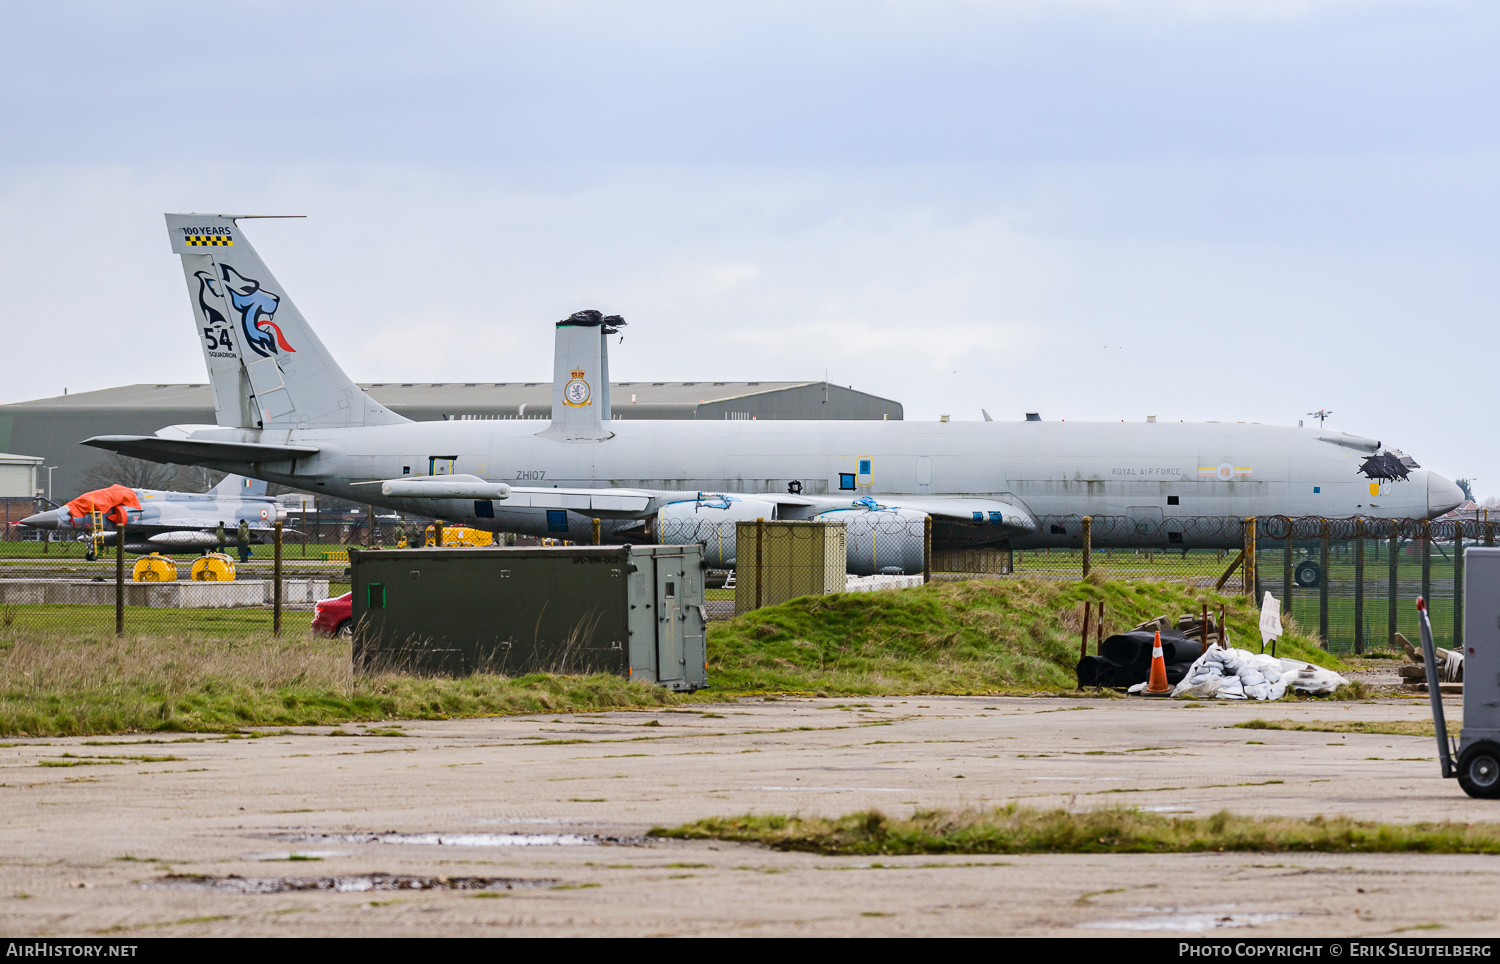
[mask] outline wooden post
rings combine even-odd
[[[1091,568],[1091,517],[1086,516],[1081,519],[1082,559],[1082,578],[1088,578]]]
[[[1200,624],[1200,641],[1205,651],[1210,643],[1209,637],[1208,606],[1206,599],[1201,603]]]
[[[1081,638],[1080,660],[1088,656],[1088,640],[1090,632],[1091,603],[1085,599],[1084,604]]]
[[[1463,624],[1464,606],[1464,574],[1465,562],[1463,552],[1463,520],[1459,519],[1455,523],[1456,531],[1454,543],[1453,580],[1453,592],[1454,604],[1452,648],[1462,651],[1464,644],[1464,628]]]
[[[1355,626],[1354,635],[1354,650],[1356,654],[1363,654],[1365,646],[1364,607],[1365,530],[1363,518],[1355,521],[1356,526],[1354,549],[1355,590],[1354,613]]]
[[[1102,599],[1099,604],[1098,620],[1096,634],[1096,653],[1102,653],[1102,644],[1104,637],[1105,613],[1105,603]]]
[[[755,572],[755,608],[758,609],[762,607],[764,595],[764,570],[763,561],[764,533],[764,518],[758,518],[756,525]]]
[[[1386,649],[1396,646],[1395,638],[1398,628],[1398,572],[1399,544],[1398,523],[1391,521],[1390,526],[1388,573],[1388,597],[1387,601],[1388,631],[1386,639]]]
[[[125,598],[124,563],[126,532],[126,526],[123,521],[116,524],[116,570],[115,574],[116,592],[116,636],[124,636],[124,604]],[[124,518],[126,511],[124,506],[119,506],[118,510]]]
[[[433,527],[434,531],[434,546],[440,548],[443,546],[443,520],[435,518]]]
[[[1224,607],[1221,603],[1218,608],[1218,625],[1217,630],[1218,644],[1221,649],[1226,648],[1226,631],[1224,615]]]
[[[1257,594],[1256,549],[1256,517],[1246,517],[1245,522],[1245,538],[1244,589],[1246,595],[1254,602]]]
[[[597,546],[602,544],[601,539],[601,531],[602,527],[600,518],[593,518],[592,523],[593,545]]]
[[[1329,648],[1329,593],[1330,573],[1329,568],[1330,528],[1326,518],[1321,521],[1320,565],[1321,575],[1319,586],[1319,633],[1322,647],[1326,652]]]
[[[279,637],[281,633],[281,625],[283,594],[282,564],[283,556],[283,523],[278,521],[274,524],[273,535],[274,550],[273,555],[273,636]],[[373,506],[370,511],[373,518]]]
[[[932,517],[928,514],[924,517],[923,574],[923,584],[931,583],[932,538]]]

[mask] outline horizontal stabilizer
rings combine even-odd
[[[152,461],[185,464],[235,463],[270,463],[306,458],[318,453],[319,447],[308,446],[171,438],[155,436],[115,435],[94,437],[84,440],[82,444],[116,452],[131,457]]]
[[[902,497],[886,497],[881,504],[888,504],[893,508],[900,508],[918,511],[946,521],[997,524],[1013,529],[1029,532],[1036,531],[1039,525],[1030,513],[1014,504],[996,499],[937,498],[919,499],[909,499]]]
[[[526,488],[512,487],[504,505],[508,507],[554,508],[574,510],[581,513],[606,517],[630,518],[643,516],[653,510],[653,502],[662,497],[663,493],[632,489],[592,489]]]

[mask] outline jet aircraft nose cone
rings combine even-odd
[[[1436,517],[1456,508],[1466,500],[1463,492],[1454,482],[1433,472],[1428,473],[1428,509],[1431,516]]]
[[[59,526],[55,510],[36,514],[20,520],[20,525],[42,529],[55,529]]]

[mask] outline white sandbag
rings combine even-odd
[[[1287,681],[1292,689],[1314,695],[1325,695],[1331,693],[1339,686],[1348,684],[1348,680],[1330,670],[1297,660],[1281,659],[1283,679]]]
[[[1235,649],[1220,649],[1215,643],[1194,663],[1173,691],[1173,697],[1273,700],[1280,699],[1289,687],[1314,695],[1328,694],[1349,681],[1334,672],[1308,663]]]

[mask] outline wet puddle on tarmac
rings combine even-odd
[[[324,877],[242,877],[235,875],[220,877],[205,875],[169,875],[141,886],[175,889],[201,889],[247,894],[266,894],[314,891],[348,893],[379,891],[497,891],[557,886],[560,880],[553,878],[458,877],[374,874]]]
[[[614,845],[636,845],[646,843],[646,837],[569,833],[521,834],[497,833],[344,833],[280,832],[265,835],[270,839],[291,844],[325,845],[336,844],[381,844],[476,847],[587,846]]]

